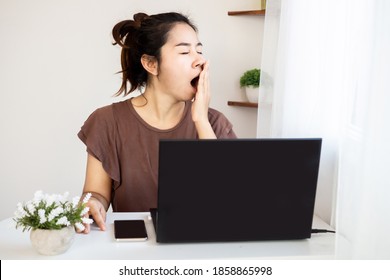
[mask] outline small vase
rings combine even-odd
[[[255,87],[249,86],[247,87],[245,87],[245,91],[248,101],[252,103],[258,103],[259,97],[259,87]]]
[[[61,254],[67,251],[73,243],[75,234],[75,230],[73,226],[69,226],[61,229],[55,230],[56,229],[51,230],[47,229],[35,229],[31,230],[30,234],[30,238],[33,248],[39,253],[43,255],[56,255]]]

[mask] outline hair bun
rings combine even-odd
[[[140,27],[142,22],[144,19],[150,17],[147,14],[143,13],[138,13],[133,16],[133,17],[136,27]]]
[[[127,37],[133,37],[141,26],[142,21],[147,18],[149,18],[148,14],[142,13],[138,13],[133,16],[133,20],[125,20],[120,22],[115,25],[112,32],[115,43],[113,44],[118,44],[123,47],[129,47],[129,43],[125,42]]]

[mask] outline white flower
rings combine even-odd
[[[28,213],[26,214],[30,216],[33,215],[36,209],[37,204],[36,206],[32,201],[28,201],[30,202],[27,202],[26,206]]]
[[[64,213],[64,209],[60,206],[52,210],[49,214],[47,218],[48,221],[51,221],[58,216],[63,213]]]
[[[78,222],[74,224],[76,225],[75,226],[79,231],[83,231],[85,228],[85,227],[82,223]]]
[[[82,211],[80,215],[83,216],[87,214],[89,210],[89,207],[85,207],[83,211]]]
[[[47,220],[45,215],[45,211],[44,209],[40,209],[39,208],[38,213],[40,220],[40,224],[44,224]]]
[[[88,218],[84,217],[82,218],[81,219],[84,224],[92,224],[93,223],[93,219]]]
[[[20,203],[17,203],[17,211],[16,209],[15,214],[16,218],[22,218],[28,215],[28,214],[24,209],[22,203],[18,202]]]
[[[69,226],[70,224],[70,223],[67,218],[68,217],[64,216],[59,219],[58,220],[56,224],[61,225]]]
[[[92,195],[91,193],[87,193],[84,198],[83,201],[84,205],[85,204],[88,202]]]
[[[77,196],[73,198],[72,201],[72,207],[75,208],[76,208],[79,203],[80,199],[81,198]]]
[[[51,205],[57,201],[57,199],[56,195],[52,195],[46,194],[44,198],[44,201],[48,204],[46,205]]]
[[[36,192],[35,191],[34,197],[32,203],[37,206],[38,206],[39,203],[43,200],[44,196],[43,192],[40,190]]]

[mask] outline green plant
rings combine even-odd
[[[23,231],[33,229],[60,229],[69,226],[74,226],[81,231],[85,228],[83,224],[89,224],[93,222],[90,218],[83,217],[88,213],[89,209],[86,205],[91,196],[89,192],[81,202],[79,197],[74,197],[72,201],[68,201],[68,192],[63,195],[53,194],[45,194],[41,191],[37,191],[34,195],[33,199],[25,203],[18,203],[14,220],[16,223],[16,228],[22,227]]]
[[[255,68],[244,72],[240,79],[240,87],[246,87],[248,86],[259,87],[261,71],[257,68]]]

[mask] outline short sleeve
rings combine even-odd
[[[107,106],[98,109],[91,114],[85,122],[79,131],[78,136],[82,142],[86,145],[87,152],[99,160],[102,164],[105,170],[112,179],[118,183],[120,183],[120,174],[118,152],[116,141],[117,135],[117,125],[114,116],[112,106]]]
[[[209,108],[209,120],[214,131],[218,139],[223,139],[238,138],[233,130],[233,126],[227,118],[220,112],[214,109]]]

